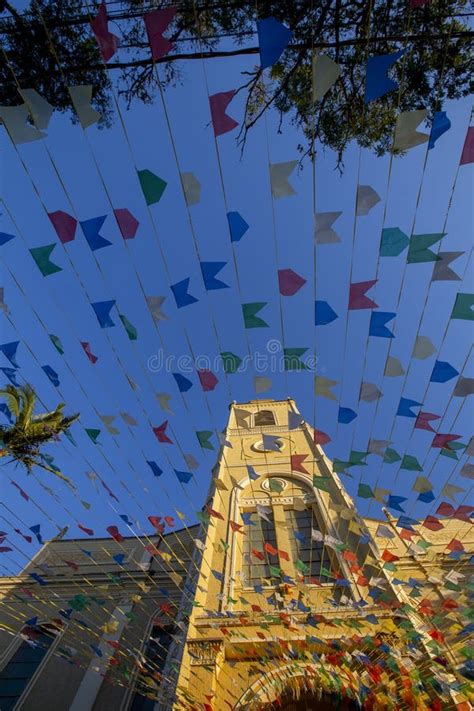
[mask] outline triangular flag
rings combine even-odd
[[[111,245],[111,242],[100,235],[99,232],[107,216],[106,215],[80,222],[82,230],[91,250],[94,251]]]
[[[283,351],[284,363],[284,367],[285,371],[296,370],[303,370],[307,368],[304,362],[299,359],[305,354],[308,349],[306,348],[284,348]]]
[[[315,376],[314,383],[315,381],[315,394],[332,400],[336,401],[337,399],[336,395],[332,392],[331,388],[338,384],[338,381],[332,380],[323,376]]]
[[[152,60],[157,61],[167,55],[174,45],[171,41],[164,37],[163,34],[167,29],[177,12],[177,8],[172,6],[159,9],[153,10],[144,14],[143,17],[148,39],[152,53]]]
[[[210,371],[205,369],[197,370],[198,375],[203,391],[205,392],[214,390],[215,386],[217,385],[218,381],[217,377]]]
[[[192,381],[191,381],[180,373],[172,373],[173,376],[178,386],[179,392],[187,392],[193,385]]]
[[[390,312],[372,311],[371,316],[369,330],[369,336],[387,338],[394,338],[394,334],[386,327],[386,323],[396,317],[396,313]]]
[[[92,364],[96,363],[98,359],[97,355],[96,357],[91,351],[89,342],[81,342],[81,345],[89,360]]]
[[[374,206],[380,201],[380,197],[376,191],[369,185],[358,185],[356,201],[356,215],[359,216],[367,215]]]
[[[253,328],[261,328],[268,327],[268,324],[261,318],[255,315],[260,311],[267,305],[267,302],[252,302],[250,303],[242,304],[242,309],[244,320],[244,326],[246,329]]]
[[[429,112],[425,109],[418,109],[420,110],[407,111],[400,113],[397,117],[395,128],[394,139],[392,148],[392,152],[403,152],[429,141],[429,135],[416,130],[420,123],[426,120]]]
[[[222,359],[224,372],[227,374],[235,374],[242,362],[241,358],[235,354],[231,352],[223,352],[220,354]]]
[[[463,255],[465,252],[438,252],[437,256],[439,260],[435,262],[433,272],[432,281],[461,281],[461,277],[456,274],[448,265],[453,261]]]
[[[434,115],[432,123],[431,131],[428,146],[428,150],[434,148],[436,141],[446,132],[451,128],[451,122],[447,116],[446,112],[442,111],[437,111]]]
[[[445,383],[460,374],[450,363],[444,361],[440,361],[436,360],[433,369],[430,380],[430,382]]]
[[[386,463],[391,464],[401,460],[401,456],[397,453],[395,449],[391,448],[388,447],[385,452],[383,459],[383,462]]]
[[[418,359],[425,359],[436,353],[436,349],[437,350],[429,338],[425,336],[419,335],[416,339],[412,354],[412,357]]]
[[[289,161],[274,164],[270,164],[270,174],[271,190],[273,198],[275,199],[296,194],[294,189],[288,180],[298,162],[299,161]]]
[[[397,82],[389,78],[387,74],[394,64],[403,54],[403,50],[394,53],[369,57],[367,61],[365,89],[365,104],[371,101],[379,98],[398,87]]]
[[[101,328],[106,328],[112,327],[116,326],[110,316],[110,311],[115,305],[115,300],[109,300],[111,301],[97,302],[91,304],[91,305],[95,313]]]
[[[47,134],[30,125],[29,120],[29,110],[26,104],[15,106],[0,106],[0,118],[6,129],[11,139],[14,144],[21,144],[38,140],[45,138]]]
[[[15,368],[20,367],[16,359],[16,355],[19,343],[19,341],[15,341],[0,345],[0,350],[9,361]]]
[[[337,319],[339,317],[329,304],[328,302],[320,300],[315,300],[315,326],[327,325]]]
[[[167,420],[157,427],[153,427],[152,429],[159,442],[173,444],[173,443],[166,434],[166,430],[168,425],[168,420]]]
[[[115,53],[119,45],[119,38],[108,30],[107,8],[105,0],[102,0],[95,18],[90,23],[102,56],[105,62],[108,62]]]
[[[402,469],[410,471],[423,471],[423,470],[416,457],[406,454],[403,457],[400,467]]]
[[[352,409],[345,407],[339,407],[338,414],[338,422],[344,424],[348,424],[354,420],[358,415]]]
[[[137,171],[137,172],[140,183],[147,205],[151,205],[159,202],[167,185],[166,181],[165,181],[147,169]]]
[[[323,432],[320,430],[314,429],[314,434],[313,438],[316,445],[324,445],[330,442],[331,441],[331,437],[327,434]]]
[[[120,434],[120,432],[116,427],[112,426],[112,422],[115,420],[115,416],[109,415],[99,415],[100,418],[107,430],[111,435],[115,436]]]
[[[435,233],[431,234],[411,235],[407,258],[407,264],[414,263],[422,263],[434,261],[438,261],[439,257],[432,251],[429,248],[442,239],[445,235],[445,233]]]
[[[278,270],[279,290],[281,295],[286,296],[292,296],[299,291],[306,282],[306,280],[291,269]]]
[[[332,228],[333,223],[339,218],[342,212],[321,212],[319,213],[315,213],[314,218],[314,240],[316,244],[334,244],[342,242],[336,232]]]
[[[54,107],[35,90],[31,88],[19,89],[19,92],[27,106],[30,114],[36,127],[41,130],[47,129],[51,117],[54,111]]]
[[[118,208],[113,211],[117,223],[121,232],[123,239],[133,239],[135,236],[139,226],[139,222],[138,221],[127,208]]]
[[[213,433],[212,431],[196,431],[196,435],[200,445],[202,449],[214,450],[214,446],[212,444],[209,440]]]
[[[382,232],[380,246],[380,257],[395,257],[400,255],[406,248],[409,245],[410,241],[409,237],[398,227],[394,227],[390,228],[386,228],[382,229]]]
[[[165,320],[167,320],[167,316],[162,312],[161,307],[164,302],[166,298],[165,296],[147,296],[146,299],[148,307],[151,313],[152,317],[155,322]]]
[[[86,433],[94,444],[97,444],[97,440],[102,430],[98,429],[90,428],[85,428]]]
[[[402,375],[406,372],[400,362],[400,360],[392,356],[388,356],[387,359],[384,372],[384,375],[388,377],[397,377]]]
[[[304,467],[302,463],[307,459],[308,455],[306,454],[294,454],[290,456],[291,471],[295,471],[300,472],[306,474],[311,473]]]
[[[298,428],[302,425],[303,421],[303,420],[302,416],[298,413],[297,412],[289,411],[288,414],[288,428],[289,430],[293,430]]]
[[[411,399],[402,397],[400,400],[398,409],[396,415],[401,416],[412,418],[416,418],[418,416],[413,412],[411,408],[415,407],[419,407],[423,404],[418,402]]]
[[[456,300],[451,315],[451,319],[470,320],[474,320],[474,294],[466,293],[457,293]]]
[[[203,279],[206,290],[216,290],[226,288],[230,287],[215,276],[226,266],[227,262],[200,262]]]
[[[47,276],[62,271],[62,268],[50,261],[50,256],[57,244],[53,244],[35,248],[29,250],[31,254],[43,276]]]
[[[158,466],[156,462],[147,460],[147,464],[148,464],[152,472],[155,477],[160,477],[163,472],[163,470]]]
[[[383,457],[386,449],[392,442],[391,440],[384,440],[370,439],[368,445],[368,452],[378,456]]]
[[[440,419],[440,416],[428,412],[424,412],[420,411],[416,419],[415,423],[414,428],[433,432],[435,431],[431,426],[430,421]]]
[[[43,365],[45,366],[41,366],[43,370],[51,382],[55,387],[59,387],[60,383],[58,374],[54,370],[51,366],[47,365]]]
[[[171,399],[171,395],[166,393],[157,393],[156,398],[161,408],[162,409],[166,412],[173,414],[173,412],[170,407],[169,404],[169,400]]]
[[[278,60],[292,38],[293,33],[290,29],[274,17],[269,17],[257,21],[257,28],[260,54],[261,68],[264,69],[274,65]]]
[[[234,211],[232,211],[227,213],[227,216],[231,238],[231,242],[236,242],[240,241],[249,228],[249,226],[239,213]]]
[[[201,185],[195,175],[191,172],[184,172],[180,174],[186,203],[190,206],[200,203]]]
[[[379,388],[375,384],[367,382],[362,382],[360,389],[359,399],[365,402],[374,402],[384,395]]]
[[[59,210],[48,214],[48,216],[62,244],[75,240],[75,235],[77,223],[76,219],[64,211]]]
[[[77,85],[67,87],[71,100],[80,123],[83,129],[85,129],[101,120],[101,114],[91,106],[93,87],[92,85]]]
[[[187,292],[188,290],[190,282],[190,277],[171,285],[171,289],[175,298],[176,303],[178,308],[181,308],[191,304],[195,303],[199,300]]]
[[[138,334],[136,327],[129,321],[125,315],[119,314],[119,317],[127,333],[129,340],[137,340]]]
[[[467,127],[468,128],[460,160],[460,165],[464,165],[469,164],[474,162],[474,126]]]
[[[209,101],[214,133],[216,137],[224,134],[234,129],[239,123],[227,114],[226,110],[235,95],[235,90],[229,90],[231,91],[217,93],[209,97]]]
[[[466,397],[474,393],[474,378],[468,378],[460,376],[452,393],[454,397]]]
[[[330,88],[334,85],[341,73],[341,67],[327,55],[321,54],[314,54],[312,62],[312,94],[313,102],[317,102],[321,100]]]
[[[367,281],[350,284],[349,299],[349,310],[362,309],[369,309],[378,308],[377,304],[365,295],[366,292],[374,286],[377,281],[376,279]]]

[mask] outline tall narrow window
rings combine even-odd
[[[302,511],[290,510],[285,510],[286,522],[291,545],[292,558],[295,563],[299,558],[309,569],[305,576],[305,582],[310,582],[314,580],[318,582],[329,582],[335,578],[331,573],[331,561],[327,550],[322,541],[316,541],[312,539],[312,529],[319,530],[319,527],[315,518],[312,510],[308,509]]]
[[[173,626],[154,625],[152,629],[151,635],[145,650],[143,664],[138,676],[136,683],[135,690],[129,709],[132,711],[153,711],[156,701],[157,695],[157,691],[161,678],[161,673],[164,667],[168,651],[172,640]]]
[[[273,555],[264,549],[267,542],[273,549],[277,550],[277,544],[275,526],[272,513],[266,514],[268,520],[261,517],[254,516],[256,526],[248,526],[248,532],[243,541],[243,564],[242,568],[246,576],[248,585],[252,586],[258,583],[265,583],[265,580],[271,578],[269,566],[279,566],[279,560],[278,555]],[[271,584],[270,579],[266,584]]]
[[[30,641],[24,640],[10,659],[0,672],[0,711],[10,711],[15,705],[45,657],[54,640],[58,630],[49,624],[35,627],[24,627],[21,634],[28,637]]]
[[[255,426],[268,426],[276,424],[275,417],[273,412],[269,410],[263,410],[255,414],[254,421]]]

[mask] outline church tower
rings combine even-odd
[[[201,515],[202,524],[194,555],[197,573],[189,575],[186,588],[189,596],[183,604],[181,628],[164,674],[163,697],[154,709],[204,709],[208,711],[271,709],[359,708],[358,703],[368,703],[367,708],[438,708],[429,704],[444,689],[451,700],[450,677],[443,666],[433,672],[431,661],[439,651],[426,623],[406,592],[406,586],[394,584],[393,563],[407,553],[391,521],[362,520],[318,441],[318,434],[301,416],[293,399],[281,401],[261,400],[231,405],[229,420],[213,475],[209,494]],[[390,536],[377,535],[382,527]],[[411,568],[405,576],[420,574]]]

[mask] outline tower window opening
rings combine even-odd
[[[262,410],[255,414],[254,421],[254,426],[269,426],[276,425],[276,422],[274,412],[270,410]]]
[[[257,516],[255,517],[256,526],[248,526],[248,532],[243,541],[243,562],[242,569],[246,577],[248,586],[252,586],[259,583],[265,583],[265,580],[271,578],[270,566],[279,566],[279,559],[278,555],[272,555],[266,551],[264,547],[265,543],[269,543],[274,549],[277,549],[277,541],[274,521],[272,513],[267,513],[268,520]],[[251,550],[257,551],[262,557],[255,556]]]
[[[312,540],[312,530],[319,530],[319,526],[311,508],[302,511],[296,510],[286,510],[285,515],[287,528],[290,540],[291,552],[294,564],[299,559],[309,568],[309,572],[304,575],[304,581],[310,583],[314,581],[321,583],[328,583],[334,580],[334,576],[331,571],[331,560],[328,552],[322,541]]]

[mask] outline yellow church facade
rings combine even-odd
[[[321,445],[322,437],[301,416],[293,399],[259,400],[232,405],[208,493],[202,490],[200,525],[166,528],[158,524],[154,536],[136,535],[121,538],[69,538],[63,534],[45,543],[18,576],[0,578],[0,707],[4,711],[233,711],[292,711],[329,709],[470,711],[474,697],[472,689],[472,613],[474,533],[471,521],[463,508],[417,522],[377,509],[377,517],[361,517]],[[387,495],[374,487],[374,496]]]
[[[187,630],[180,643],[175,685],[166,682],[160,708],[246,711],[275,708],[357,708],[359,703],[368,708],[439,708],[469,709],[469,683],[455,671],[462,665],[465,642],[461,634],[466,623],[460,612],[469,608],[462,583],[469,570],[448,558],[446,546],[455,536],[462,538],[466,552],[474,548],[472,525],[448,520],[441,532],[417,527],[416,534],[405,536],[390,515],[385,521],[361,517],[318,442],[318,434],[300,417],[294,401],[256,401],[233,405],[204,512],[206,522],[196,556],[199,572],[194,577],[194,595]]]

